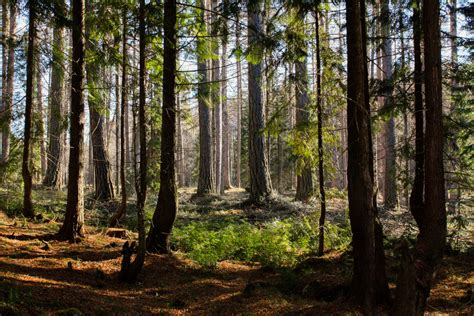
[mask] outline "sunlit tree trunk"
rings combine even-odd
[[[250,181],[250,200],[260,202],[270,197],[272,193],[272,188],[265,151],[265,137],[262,131],[265,126],[265,118],[262,100],[262,60],[255,63],[249,63],[248,77],[249,111],[249,159]],[[254,49],[252,46],[259,45],[258,40],[262,33],[263,29],[261,18],[261,1],[248,2],[248,35],[249,45]]]
[[[241,163],[242,133],[242,109],[243,105],[242,86],[242,75],[241,56],[238,56],[236,64],[237,72],[237,129],[236,152],[236,186],[240,188],[241,186]],[[240,49],[240,37],[241,27],[239,18],[241,14],[237,14],[236,29],[236,47]]]
[[[8,58],[7,65],[6,82],[4,110],[2,117],[2,122],[3,126],[2,133],[2,161],[7,161],[9,156],[10,148],[10,126],[12,118],[14,82],[14,76],[15,68],[14,70],[15,58],[15,44],[14,46],[16,27],[17,6],[15,1],[10,1],[9,10],[9,23],[8,42],[7,46],[8,50]]]
[[[61,188],[63,182],[61,177],[63,162],[61,161],[62,143],[65,137],[63,124],[64,98],[64,80],[65,76],[64,71],[64,33],[63,28],[59,23],[55,23],[53,34],[52,62],[51,69],[51,80],[49,96],[49,104],[48,137],[49,141],[47,153],[47,168],[45,177],[43,181],[43,185],[57,189]],[[65,15],[65,2],[63,0],[55,2],[56,20]]]
[[[24,185],[23,210],[23,215],[26,217],[33,217],[34,213],[31,194],[32,194],[32,177],[30,161],[31,149],[30,142],[31,138],[33,99],[33,83],[35,71],[35,64],[36,34],[36,1],[30,0],[28,4],[29,12],[28,42],[27,61],[27,72],[26,93],[25,114],[24,137],[23,151],[22,168],[22,173]]]
[[[229,117],[227,95],[227,65],[228,61],[227,54],[227,46],[228,40],[227,35],[227,23],[225,23],[224,29],[224,36],[222,40],[221,69],[221,90],[222,122],[222,162],[220,194],[224,194],[225,190],[230,189],[231,185],[230,178],[230,164],[229,123]],[[228,5],[227,0],[224,0],[224,6]]]
[[[109,226],[115,226],[125,215],[127,207],[127,193],[125,171],[125,166],[126,162],[125,151],[128,149],[126,143],[127,143],[128,135],[126,135],[126,122],[129,116],[126,116],[128,100],[128,83],[127,78],[128,74],[127,55],[127,36],[128,24],[127,9],[123,9],[123,14],[122,21],[123,19],[122,58],[122,85],[121,98],[120,121],[120,168],[119,173],[120,177],[121,197],[121,202],[115,213],[114,213],[109,222]]]
[[[58,233],[58,238],[66,240],[74,241],[79,237],[84,237],[84,190],[83,185],[84,143],[84,120],[85,122],[83,93],[84,87],[84,40],[83,36],[84,28],[84,4],[83,0],[72,0],[72,15],[73,19],[72,36],[72,64],[71,87],[70,128],[70,148],[68,173],[69,177],[68,184],[67,201],[65,218],[62,226]]]
[[[424,140],[425,149],[424,164],[425,169],[424,178],[425,187],[424,204],[418,217],[417,221],[419,232],[415,247],[410,255],[406,255],[404,259],[404,265],[398,280],[395,315],[423,315],[437,266],[442,259],[445,247],[447,230],[446,221],[443,151],[444,136],[443,134],[441,56],[440,27],[440,8],[439,1],[432,1],[424,0],[422,10],[422,22],[424,39],[425,83],[426,129]]]
[[[178,206],[177,191],[175,177],[175,144],[176,122],[176,71],[177,49],[176,26],[176,1],[170,0],[165,0],[164,5],[164,34],[163,73],[163,105],[162,114],[161,147],[160,186],[157,205],[154,213],[151,227],[147,239],[147,250],[151,252],[170,253],[169,237],[171,233],[176,216]]]
[[[209,45],[204,36],[207,35],[207,26],[206,19],[207,15],[205,11],[206,7],[206,0],[201,0],[200,5],[202,9],[200,19],[200,37],[198,37],[198,72],[200,80],[198,87],[198,99],[199,121],[199,143],[200,147],[199,156],[199,174],[197,192],[198,197],[214,192],[214,186],[213,159],[212,152],[212,132],[211,109],[209,90],[209,78],[206,63],[206,58],[203,57],[203,52],[207,51]]]

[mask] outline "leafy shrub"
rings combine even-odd
[[[189,258],[206,267],[214,267],[220,260],[237,260],[259,262],[263,265],[276,268],[285,267],[293,267],[306,255],[314,253],[317,246],[317,227],[310,220],[306,219],[297,219],[275,220],[260,226],[256,226],[244,221],[238,222],[194,221],[181,227],[177,227],[174,231],[172,240],[176,248],[186,253]],[[350,242],[350,230],[329,224],[326,228],[326,240],[327,248],[337,248],[346,247]]]

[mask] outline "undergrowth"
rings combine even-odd
[[[234,260],[258,262],[265,266],[276,268],[293,267],[305,257],[315,253],[318,240],[317,227],[309,218],[289,218],[284,220],[275,220],[264,224],[254,225],[243,220],[239,222],[224,222],[220,224],[213,221],[205,221],[193,222],[174,229],[172,237],[172,242],[177,249],[186,253],[189,258],[206,267],[215,267],[220,260]],[[325,243],[327,249],[343,249],[348,247],[351,237],[349,228],[329,224],[326,226]]]

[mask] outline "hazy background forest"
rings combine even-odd
[[[474,4],[463,0],[284,1],[274,0],[162,0],[2,0],[1,4],[0,205],[0,315],[39,314],[248,314],[371,314],[420,315],[426,312],[473,314],[474,255],[473,192],[473,52]]]

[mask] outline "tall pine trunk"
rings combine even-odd
[[[31,149],[30,142],[31,138],[33,99],[33,83],[35,71],[35,65],[36,33],[36,0],[30,0],[28,4],[29,12],[28,42],[27,59],[27,72],[26,93],[25,114],[24,137],[23,151],[22,168],[22,173],[24,184],[23,209],[23,215],[26,217],[33,217],[34,213],[31,194],[32,194],[32,177],[30,161]]]
[[[222,40],[221,69],[221,95],[222,117],[222,158],[221,179],[220,194],[224,194],[225,190],[230,189],[231,185],[230,178],[230,164],[229,123],[229,116],[227,96],[227,64],[228,60],[227,55],[228,31],[226,22],[224,22],[224,31],[223,29],[224,36]],[[224,0],[224,11],[226,11],[227,1],[229,0]]]
[[[15,40],[16,24],[17,6],[15,1],[10,1],[9,12],[9,23],[8,42],[7,46],[8,50],[8,58],[6,76],[6,85],[5,94],[4,113],[2,116],[2,122],[3,126],[2,131],[2,161],[7,161],[9,156],[10,148],[10,126],[12,118],[14,82],[14,76],[15,68],[14,70],[15,58]]]
[[[308,94],[308,80],[307,59],[306,55],[303,60],[297,60],[295,63],[295,75],[297,79],[296,90],[296,130],[303,135],[309,126],[310,106],[310,102]],[[313,195],[314,191],[312,176],[312,169],[310,159],[306,157],[302,157],[302,167],[300,173],[298,173],[297,178],[296,194],[295,199],[299,201],[308,202]],[[300,21],[298,24],[299,31],[304,33],[304,24],[305,16],[304,9],[300,8],[298,13],[298,17]],[[302,139],[306,139],[304,135]]]
[[[109,226],[116,226],[121,219],[125,216],[127,207],[127,194],[125,170],[126,159],[126,155],[128,135],[126,135],[126,127],[128,118],[127,114],[128,92],[128,85],[127,78],[128,74],[127,59],[127,33],[128,29],[127,14],[127,9],[124,7],[122,21],[123,19],[122,58],[122,86],[121,97],[120,120],[120,167],[119,172],[121,192],[121,202],[116,211],[112,216],[109,222]]]
[[[161,147],[160,186],[158,200],[156,208],[153,216],[152,223],[147,239],[147,250],[151,252],[170,253],[169,239],[177,213],[178,204],[176,183],[175,178],[175,145],[176,123],[176,100],[175,96],[176,90],[176,71],[177,49],[176,26],[176,1],[172,0],[165,0],[164,5],[164,19],[163,23],[164,27],[163,82],[163,105],[162,114]]]
[[[207,50],[209,44],[207,42],[205,38],[207,34],[206,13],[205,15],[206,4],[206,0],[201,0],[200,4],[201,8],[200,24],[200,28],[198,40],[198,72],[200,80],[198,87],[199,130],[199,143],[200,147],[199,156],[199,174],[197,192],[198,197],[214,192],[214,178],[213,167],[212,144],[212,129],[210,95],[208,79],[208,72],[206,64],[206,60],[203,56]]]
[[[393,91],[393,86],[392,79],[393,75],[392,52],[392,41],[390,37],[390,19],[389,0],[382,0],[381,7],[381,26],[383,44],[382,45],[382,59],[383,65],[382,69],[383,73],[383,105],[384,109],[393,112],[391,108],[393,105],[393,99],[392,95]],[[385,151],[384,176],[384,202],[386,207],[392,208],[397,204],[396,179],[395,134],[395,120],[392,113],[388,120],[384,125],[384,147]]]
[[[426,129],[424,140],[425,149],[424,164],[425,171],[424,175],[425,191],[424,205],[418,217],[417,221],[419,232],[415,247],[410,255],[405,255],[402,270],[398,279],[395,315],[423,315],[437,266],[442,259],[445,247],[447,230],[446,223],[443,154],[443,145],[444,141],[442,117],[441,51],[440,32],[440,10],[439,1],[424,0],[422,10],[422,22],[424,38],[425,83]]]
[[[84,152],[84,120],[85,122],[83,93],[84,87],[84,40],[83,36],[84,28],[84,4],[83,0],[72,0],[72,7],[73,22],[72,33],[72,59],[71,92],[70,96],[71,100],[70,117],[70,148],[68,174],[69,173],[66,212],[65,218],[57,237],[60,239],[74,241],[79,237],[84,237],[84,190],[83,186]]]
[[[51,80],[49,96],[48,144],[47,157],[47,167],[45,177],[43,181],[43,185],[60,190],[63,182],[61,178],[62,162],[61,163],[62,142],[65,137],[63,124],[64,92],[64,80],[65,76],[64,69],[64,35],[63,28],[58,20],[65,15],[65,0],[55,1],[55,23],[53,33],[52,63],[51,68]]]
[[[262,60],[255,62],[250,62],[248,66],[249,121],[249,159],[250,181],[250,201],[262,202],[270,197],[272,193],[272,188],[265,151],[265,138],[263,131],[265,124],[265,118],[262,99]],[[250,49],[257,49],[257,46],[262,44],[258,42],[263,30],[261,12],[261,1],[248,2],[248,37]]]
[[[236,102],[237,110],[237,124],[236,157],[236,185],[239,189],[241,186],[241,155],[242,149],[242,111],[243,104],[242,87],[242,75],[241,56],[237,56],[236,68],[237,72],[237,104]],[[239,18],[241,14],[237,13],[235,44],[237,49],[241,48],[240,47],[240,33],[241,29],[240,20]]]

